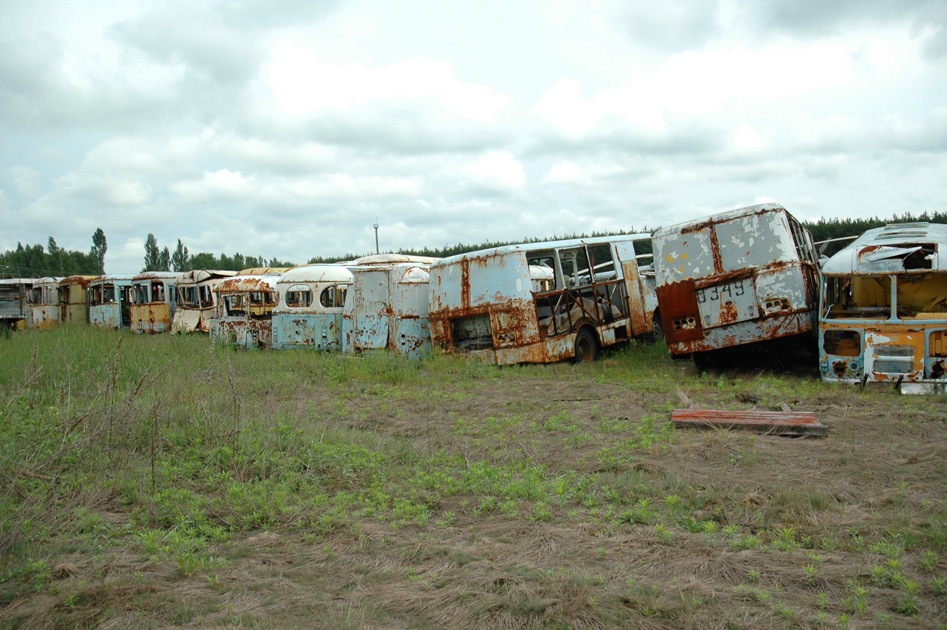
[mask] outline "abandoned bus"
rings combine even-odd
[[[98,277],[90,275],[74,275],[63,278],[58,288],[59,298],[59,320],[61,324],[68,323],[88,323],[88,289],[90,282]]]
[[[175,272],[166,272],[153,271],[141,273],[133,278],[133,286],[131,311],[131,328],[134,333],[139,334],[145,333],[156,334],[169,332],[176,305],[175,293],[176,281],[180,274]]]
[[[215,289],[222,280],[234,276],[238,272],[230,271],[208,270],[192,270],[181,274],[178,278],[176,287],[177,295],[171,330],[172,333],[209,332],[209,323],[217,303]]]
[[[630,339],[651,336],[655,301],[640,276],[634,247],[636,242],[651,239],[647,233],[506,246],[453,256],[434,262],[430,269],[430,306],[428,315],[433,343],[447,352],[465,352],[481,360],[504,364],[558,361],[573,358],[579,361],[592,361],[600,348]],[[544,279],[551,272],[553,280]]]
[[[823,264],[819,317],[819,359],[821,376],[824,381],[855,383],[880,382],[895,383],[905,393],[944,392],[947,385],[947,257],[942,257],[940,247],[947,247],[947,224],[904,223],[869,230]]]
[[[272,312],[278,302],[276,287],[279,275],[245,275],[243,271],[237,275],[223,280],[216,285],[217,303],[214,316],[210,321],[209,332],[212,340],[240,347],[266,347],[270,346],[272,327]]]
[[[422,262],[403,262],[399,263],[350,267],[354,279],[345,302],[343,321],[343,351],[348,352],[358,352],[371,349],[386,349],[410,358],[419,358],[429,355],[431,350],[431,337],[428,319],[429,299],[429,264]]]
[[[659,229],[653,235],[656,290],[663,332],[671,354],[678,356],[692,355],[697,364],[707,363],[713,351],[802,334],[813,334],[815,330],[818,277],[818,257],[809,232],[780,205],[764,204],[735,210],[699,220]]]
[[[59,277],[47,277],[36,280],[33,286],[31,298],[32,320],[32,328],[39,330],[48,330],[58,326],[60,313],[59,306],[59,285],[63,278]]]
[[[91,281],[89,285],[89,322],[95,326],[116,329],[129,329],[131,325],[132,277],[105,275]]]
[[[317,350],[338,350],[341,344],[342,312],[347,290],[352,281],[352,274],[345,266],[337,264],[314,264],[291,269],[282,275],[277,283],[278,302],[272,311],[272,332],[271,347],[275,349],[309,348]]]
[[[23,330],[29,327],[32,321],[32,309],[30,301],[34,279],[24,278],[6,278],[0,280],[0,329],[15,330]]]

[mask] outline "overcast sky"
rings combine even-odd
[[[803,220],[947,210],[947,3],[943,0],[811,0],[648,2],[637,0],[483,0],[479,2],[391,0],[91,0],[80,3],[34,0],[0,3],[0,251],[55,238],[60,247],[88,251],[97,226],[108,238],[107,273],[135,273],[142,268],[147,233],[173,250],[178,237],[193,252],[259,255],[302,263],[314,256],[372,253],[376,216],[382,250],[657,227],[764,201],[778,201]]]

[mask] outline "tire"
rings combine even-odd
[[[661,343],[665,340],[659,312],[655,311],[652,320],[652,330],[650,336],[650,341],[653,343]]]
[[[698,371],[703,371],[714,368],[715,364],[714,358],[708,350],[703,352],[694,352],[691,356]]]
[[[598,342],[594,333],[588,328],[583,328],[578,331],[575,339],[574,352],[574,363],[580,363],[593,362],[597,358],[598,352]]]

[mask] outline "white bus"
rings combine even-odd
[[[569,359],[593,361],[600,348],[635,338],[651,337],[656,302],[651,286],[639,271],[635,242],[645,243],[651,239],[647,233],[505,246],[445,258],[433,263],[430,269],[430,306],[428,315],[433,343],[446,352],[463,352],[482,360],[501,364],[553,362]]]

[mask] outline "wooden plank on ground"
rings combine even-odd
[[[795,437],[824,437],[828,431],[828,427],[820,422],[814,413],[808,412],[725,410],[707,410],[686,409],[672,411],[671,421],[677,428],[686,428],[746,430],[772,435]]]

